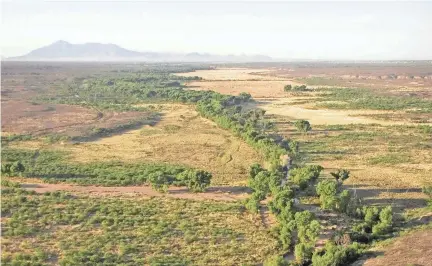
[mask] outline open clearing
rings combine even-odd
[[[176,73],[175,75],[190,77],[197,76],[201,77],[205,80],[218,80],[220,81],[225,80],[225,81],[236,80],[287,80],[286,78],[274,77],[265,75],[271,71],[270,69],[238,68],[218,68],[213,70],[197,70],[193,72],[181,73]]]
[[[146,125],[139,129],[89,142],[83,142],[75,144],[48,144],[40,142],[23,142],[16,144],[11,144],[10,147],[41,149],[51,149],[71,152],[70,160],[85,163],[96,161],[123,161],[127,162],[136,161],[176,164],[185,165],[208,171],[213,174],[212,185],[245,185],[249,166],[256,162],[262,162],[261,156],[253,149],[227,131],[221,129],[208,120],[201,118],[192,106],[176,104],[156,104],[161,114],[161,120],[154,126]]]
[[[24,179],[12,178],[13,181],[19,180],[22,188],[40,193],[60,191],[69,192],[76,195],[92,196],[99,197],[127,197],[140,198],[163,197],[182,199],[205,200],[228,201],[236,201],[247,198],[248,194],[244,189],[239,189],[227,187],[211,187],[204,193],[190,193],[186,187],[171,187],[166,194],[162,194],[147,186],[108,187],[100,186],[85,186],[66,184],[57,184],[41,183],[38,179],[30,183],[28,179]]]
[[[149,116],[150,112],[122,112],[106,111],[100,112],[94,109],[77,106],[61,104],[32,104],[25,101],[10,100],[2,102],[1,108],[2,114],[2,132],[8,134],[30,134],[35,135],[52,134],[60,134],[72,137],[82,136],[88,134],[93,128],[112,128],[117,126],[126,124],[132,121],[144,120]]]
[[[313,124],[324,125],[336,125],[359,124],[370,124],[393,125],[410,125],[415,124],[404,121],[387,121],[369,118],[363,116],[367,115],[384,114],[392,114],[396,112],[388,111],[366,110],[340,110],[318,109],[311,104],[296,104],[296,102],[303,101],[307,101],[302,97],[291,97],[287,98],[266,100],[260,99],[257,105],[271,115],[279,115],[289,117],[295,119],[304,119]]]

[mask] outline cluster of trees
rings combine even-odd
[[[183,186],[187,186],[191,192],[204,192],[206,188],[210,185],[212,174],[208,172],[201,170],[195,170],[189,169],[181,172],[174,176],[166,174],[160,171],[151,173],[148,177],[148,181],[154,189],[160,192],[167,192],[169,186],[172,185]]]
[[[285,185],[274,195],[272,200],[269,204],[270,211],[275,215],[279,223],[277,229],[280,243],[283,250],[287,251],[294,247],[294,253],[296,258],[296,262],[302,265],[308,263],[311,259],[315,245],[315,243],[320,233],[321,227],[318,221],[315,219],[314,214],[308,211],[297,211],[294,204],[295,193],[289,186]]]
[[[192,169],[188,167],[164,164],[139,163],[105,162],[81,163],[67,163],[67,154],[58,152],[44,151],[37,152],[25,150],[13,149],[8,148],[2,151],[2,159],[4,162],[2,165],[2,175],[20,175],[45,178],[49,182],[65,181],[88,185],[91,184],[111,186],[124,186],[149,184],[156,189],[160,191],[166,191],[169,185],[182,186],[187,186],[192,192],[202,192],[209,186],[212,177],[211,173],[202,170]]]
[[[295,85],[293,86],[290,84],[284,86],[284,90],[285,92],[298,91],[307,91],[309,90],[306,85]]]
[[[388,206],[381,209],[377,207],[363,206],[364,207],[357,210],[357,218],[362,218],[363,222],[354,226],[353,231],[352,237],[359,241],[366,242],[374,238],[378,238],[390,232],[391,232],[393,224],[393,212],[391,206]]]
[[[296,167],[289,171],[289,177],[292,183],[296,185],[301,189],[299,190],[304,190],[308,187],[314,184],[318,178],[323,167],[319,165],[306,165],[308,166],[300,167]]]
[[[304,189],[318,178],[322,167],[317,165],[312,165],[301,167],[297,167],[290,170],[289,183],[281,184],[285,174],[280,169],[266,170],[257,164],[253,164],[250,169],[248,184],[253,191],[252,195],[246,202],[245,207],[253,212],[257,212],[260,206],[260,201],[264,200],[267,196],[272,196],[272,200],[268,204],[270,211],[276,216],[278,223],[276,230],[281,247],[284,251],[293,250],[296,258],[296,262],[300,265],[310,263],[316,242],[319,235],[321,228],[320,224],[315,218],[314,214],[308,211],[299,211],[295,206],[295,201],[296,193],[292,186],[295,185],[299,186],[300,190]],[[266,265],[273,265],[270,263],[277,263],[281,261],[277,258],[272,258],[270,262],[266,262]],[[284,264],[274,264],[278,266]]]
[[[12,163],[5,163],[1,165],[1,174],[4,176],[20,176],[24,173],[25,169],[24,165],[19,161],[16,161]]]

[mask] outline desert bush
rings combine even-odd
[[[208,172],[201,170],[186,170],[177,175],[177,178],[180,182],[188,187],[190,191],[195,192],[203,192],[210,184],[212,176],[212,174]]]
[[[297,232],[298,240],[302,243],[307,243],[314,244],[318,237],[320,233],[321,227],[318,221],[317,221],[312,213],[308,211],[304,211],[300,212],[296,212],[295,215],[295,221]]]
[[[316,191],[320,198],[320,202],[322,210],[323,209],[335,209],[338,203],[337,193],[338,191],[338,186],[336,182],[334,181],[329,180],[326,180],[319,182],[316,188]]]
[[[331,175],[335,178],[337,182],[342,182],[349,178],[350,171],[349,171],[345,169],[339,169],[335,172],[330,172]]]
[[[302,167],[294,168],[289,171],[289,177],[292,182],[297,185],[298,185],[301,190],[303,190],[307,188],[309,184],[314,183],[317,179],[318,178],[320,173],[323,168],[321,166],[317,165],[310,165]]]
[[[360,247],[358,243],[354,243],[346,247],[336,245],[330,241],[326,243],[326,244],[324,249],[319,251],[315,251],[312,256],[312,265],[321,266],[341,266],[348,265],[352,262],[356,260],[362,253],[362,249]]]
[[[246,198],[245,205],[246,209],[253,213],[258,213],[260,204],[261,196],[262,195],[256,195],[258,194],[254,193],[247,199]]]
[[[300,243],[296,245],[294,251],[295,258],[297,263],[301,265],[305,265],[307,263],[311,260],[314,246],[312,244]]]
[[[280,225],[279,236],[279,241],[281,245],[282,250],[289,250],[293,242],[293,235],[295,227],[295,225],[293,222],[289,222],[291,223],[288,223]]]
[[[311,126],[309,122],[305,120],[298,120],[294,122],[294,126],[296,127],[298,131],[306,133],[307,132],[311,130],[312,130]]]

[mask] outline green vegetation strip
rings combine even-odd
[[[326,92],[322,94],[320,99],[316,101],[340,101],[345,103],[322,103],[317,106],[321,107],[339,109],[361,109],[384,110],[408,110],[423,113],[428,113],[432,112],[432,101],[414,97],[408,97],[385,95],[381,95],[369,89],[353,88],[333,88],[327,89],[321,89]]]
[[[186,200],[162,198],[144,199],[122,199],[75,197],[61,192],[47,193],[40,195],[19,189],[7,188],[2,190],[2,264],[7,265],[188,265],[251,265],[261,263],[266,256],[277,253],[276,241],[263,227],[257,227],[239,203],[219,203],[208,201],[201,202]]]

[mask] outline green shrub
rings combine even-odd
[[[339,169],[335,172],[331,172],[330,174],[335,178],[337,182],[342,182],[349,178],[350,171],[349,171],[345,169]]]
[[[320,173],[323,168],[321,166],[317,165],[310,165],[306,166],[292,169],[289,172],[289,177],[292,182],[300,187],[301,191],[307,188],[309,184],[310,184],[316,181],[319,176]]]
[[[320,202],[322,210],[323,209],[335,209],[338,203],[337,193],[338,189],[338,184],[334,181],[329,180],[325,180],[320,182],[319,182],[316,188],[316,191],[320,198]]]
[[[256,194],[257,193],[253,193],[248,199],[246,199],[245,205],[246,209],[253,213],[258,213],[260,204],[261,196]]]
[[[298,120],[294,122],[294,126],[296,127],[298,131],[306,133],[307,132],[311,130],[312,130],[311,126],[309,122],[310,121],[302,120]]]
[[[343,266],[348,265],[352,262],[356,260],[362,253],[362,251],[358,243],[354,243],[346,247],[342,246],[338,246],[329,240],[326,244],[324,249],[319,251],[315,251],[312,256],[312,265],[317,266]]]
[[[180,182],[188,187],[190,191],[195,192],[203,192],[210,184],[212,176],[211,173],[201,170],[187,170],[177,175],[177,177]]]
[[[296,262],[300,264],[301,265],[303,265],[307,263],[311,260],[314,246],[310,244],[302,243],[300,243],[296,245],[294,251]]]

